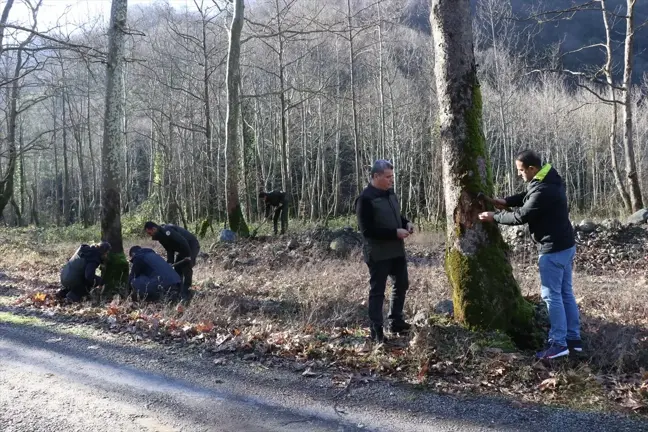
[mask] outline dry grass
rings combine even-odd
[[[378,349],[366,343],[368,272],[358,252],[339,259],[326,250],[326,243],[309,242],[301,235],[297,250],[287,249],[288,240],[263,240],[218,246],[199,261],[194,273],[198,294],[185,310],[153,304],[112,303],[108,308],[104,305],[61,306],[49,301],[33,300],[36,293],[50,294],[56,287],[59,268],[79,244],[31,243],[20,237],[4,234],[5,240],[0,247],[0,264],[10,279],[0,289],[0,296],[21,295],[28,300],[18,307],[54,308],[57,312],[105,322],[110,331],[131,333],[160,340],[195,343],[198,338],[211,351],[236,350],[255,356],[269,355],[304,362],[311,368],[335,369],[393,376],[448,392],[494,393],[530,402],[558,403],[586,409],[611,409],[645,413],[648,402],[648,289],[645,270],[631,277],[612,274],[601,276],[575,275],[575,291],[581,309],[586,356],[547,365],[533,360],[532,353],[516,351],[506,336],[469,332],[446,318],[429,313],[437,303],[451,297],[442,264],[442,238],[437,234],[418,234],[409,244],[411,259],[409,266],[410,288],[406,304],[406,316],[418,318],[416,331],[408,337],[396,338],[391,346]],[[525,295],[538,297],[539,289],[537,272],[528,256],[515,265],[517,278]],[[146,246],[155,246],[149,242],[140,242]]]

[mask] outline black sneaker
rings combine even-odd
[[[374,326],[372,325],[370,329],[371,334],[370,335],[371,340],[380,343],[384,343],[385,339],[383,328],[382,326]]]
[[[578,353],[582,353],[583,351],[582,341],[580,339],[576,340],[572,340],[568,339],[566,340],[567,344],[568,349],[569,348],[570,352]]]
[[[405,333],[411,330],[411,325],[403,320],[393,320],[390,324],[389,328],[390,332],[395,333]]]
[[[567,346],[558,345],[553,343],[549,343],[543,351],[536,353],[536,358],[542,360],[550,360],[569,355],[569,350]]]

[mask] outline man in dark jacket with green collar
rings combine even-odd
[[[403,310],[406,292],[409,286],[404,241],[413,231],[413,225],[400,213],[400,206],[392,188],[394,177],[392,164],[385,160],[377,160],[371,169],[371,182],[356,200],[356,213],[359,227],[364,240],[364,257],[370,273],[369,316],[371,323],[371,338],[378,342],[384,341],[383,322],[383,307],[387,278],[392,275],[394,285],[392,291],[389,318],[390,322],[389,329],[394,333],[405,332],[411,328],[410,324],[406,323],[403,316]]]
[[[516,158],[516,167],[520,176],[527,184],[526,192],[502,199],[496,199],[495,203],[498,208],[517,207],[514,211],[483,212],[478,217],[484,221],[493,221],[505,225],[520,225],[528,223],[532,238],[538,247],[542,297],[547,306],[551,325],[547,347],[536,355],[542,359],[552,359],[567,355],[572,351],[582,352],[580,333],[579,311],[574,296],[572,282],[572,265],[576,250],[573,228],[570,220],[565,185],[557,171],[549,164],[543,165],[539,156],[534,152],[527,150],[520,153]]]

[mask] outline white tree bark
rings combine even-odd
[[[632,210],[637,212],[644,207],[641,193],[640,182],[636,167],[633,137],[633,112],[632,87],[633,58],[634,26],[634,12],[636,0],[627,0],[626,23],[626,31],[624,57],[624,69],[622,103],[623,129],[623,137],[626,173]]]
[[[609,98],[612,102],[613,116],[610,128],[609,143],[609,147],[611,158],[612,172],[616,187],[627,210],[631,210],[631,204],[630,197],[622,181],[617,160],[616,150],[617,144],[618,110],[616,94],[612,72],[612,63],[613,59],[611,31],[606,3],[606,0],[600,0],[602,10],[602,14],[606,39],[605,45],[606,51],[606,62],[603,69],[609,89]]]

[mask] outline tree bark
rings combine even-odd
[[[353,126],[353,133],[355,160],[356,192],[358,196],[361,193],[363,185],[362,178],[362,161],[359,140],[359,129],[356,96],[355,73],[355,60],[354,39],[352,23],[352,15],[351,0],[347,0],[348,41],[349,41],[349,75],[351,94],[351,99]]]
[[[13,82],[11,87],[9,105],[7,144],[7,165],[4,171],[2,178],[0,178],[0,214],[1,216],[8,203],[12,200],[14,192],[14,177],[18,158],[18,154],[16,142],[16,126],[18,115],[18,109],[17,104],[21,87],[21,80],[19,79],[23,64],[22,56],[23,52],[22,49],[31,41],[30,37],[21,44],[17,52],[16,61],[13,77]]]
[[[635,212],[641,210],[644,206],[641,191],[639,178],[636,166],[633,137],[633,113],[632,88],[633,57],[634,27],[634,11],[636,0],[627,0],[626,27],[624,69],[622,100],[623,132],[623,137],[625,161],[625,166],[632,211]]]
[[[617,138],[618,114],[618,109],[612,71],[612,64],[613,58],[611,32],[606,5],[606,0],[601,0],[602,15],[606,37],[605,47],[606,49],[606,62],[603,69],[609,89],[609,98],[612,102],[613,116],[610,128],[609,143],[609,147],[611,158],[612,171],[615,184],[626,210],[631,210],[631,204],[630,197],[622,181],[617,160],[616,150]]]
[[[231,230],[244,237],[249,236],[249,230],[244,218],[239,200],[239,183],[240,179],[239,162],[239,148],[238,141],[240,106],[239,95],[239,88],[241,79],[240,72],[240,41],[243,23],[244,11],[244,0],[234,0],[234,11],[231,25],[226,79],[227,85],[226,144],[225,148],[226,156],[226,202],[228,221]]]
[[[483,202],[476,198],[479,191],[492,196],[493,185],[482,126],[482,104],[473,49],[470,0],[432,0],[431,19],[435,50],[435,70],[438,100],[447,232],[446,269],[453,291],[455,318],[471,328],[505,331],[518,345],[538,344],[537,337],[532,337],[534,309],[522,296],[507,255],[507,249],[496,224],[479,222],[478,214],[486,209]]]
[[[101,222],[102,238],[111,244],[112,249],[103,273],[108,293],[115,293],[125,284],[128,273],[128,264],[124,255],[120,211],[121,207],[120,198],[120,167],[122,159],[120,153],[123,147],[123,121],[124,117],[123,94],[124,84],[122,70],[124,62],[125,40],[125,30],[127,18],[127,0],[113,0],[112,5],[109,32],[109,47],[107,63],[106,94],[103,141],[102,146],[102,171]]]
[[[65,86],[62,90],[62,126],[63,148],[62,147],[63,155],[63,189],[62,193],[63,201],[63,224],[66,226],[71,223],[70,194],[69,167],[67,145],[67,113],[65,100],[67,91],[66,91]],[[62,77],[65,82],[65,75],[63,72]]]

